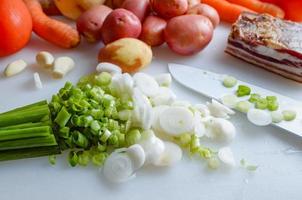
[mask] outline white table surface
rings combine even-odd
[[[72,168],[68,166],[65,156],[60,156],[56,166],[49,166],[47,157],[5,162],[0,162],[0,200],[7,200],[51,200],[55,199],[92,200],[96,199],[117,200],[166,200],[170,199],[177,200],[222,200],[286,199],[295,200],[302,199],[302,138],[287,133],[272,127],[258,128],[247,122],[245,115],[237,114],[232,120],[236,126],[238,134],[231,146],[238,162],[243,158],[252,163],[259,165],[258,171],[252,173],[240,168],[229,170],[222,169],[215,171],[208,170],[203,160],[191,159],[186,155],[180,163],[171,168],[146,168],[138,172],[136,179],[121,185],[114,185],[107,183],[95,167],[84,168],[80,167]],[[32,65],[23,74],[7,79],[0,75],[0,112],[43,99],[48,99],[68,80],[75,82],[83,75],[94,70],[97,63],[96,59],[98,51],[101,46],[90,45],[83,43],[74,50],[63,50],[52,46],[37,37],[33,37],[28,46],[20,52],[12,56],[0,59],[0,66],[1,72],[9,62],[21,58],[25,60]],[[144,70],[148,73],[155,74],[167,71],[167,62],[187,64],[216,72],[230,74],[248,82],[259,85],[288,96],[302,100],[302,85],[270,73],[236,59],[224,53],[229,27],[222,25],[215,32],[215,38],[204,51],[195,56],[189,57],[177,56],[164,46],[154,50],[154,59],[152,64]],[[73,57],[76,61],[76,69],[69,74],[64,80],[52,80],[48,74],[34,66],[34,59],[36,52],[46,50],[52,52],[57,56],[67,55]],[[173,87],[179,99],[205,103],[208,99],[188,90],[174,82]],[[33,76],[34,71],[39,71],[44,85],[43,90],[38,90],[34,87]]]

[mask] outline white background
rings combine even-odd
[[[239,167],[232,170],[221,169],[216,171],[208,170],[203,161],[185,156],[181,162],[172,168],[155,168],[149,167],[139,171],[135,180],[119,185],[113,185],[105,181],[103,177],[95,167],[84,168],[80,167],[72,168],[68,166],[65,156],[59,156],[56,166],[50,166],[46,157],[23,160],[3,162],[0,163],[0,200],[15,200],[19,199],[30,200],[59,200],[63,199],[84,200],[104,199],[109,200],[164,200],[173,199],[208,200],[221,199],[225,200],[284,199],[297,200],[302,198],[301,190],[302,184],[302,138],[287,133],[272,127],[259,128],[250,124],[244,115],[238,114],[231,119],[236,126],[238,135],[231,145],[238,163],[242,157],[251,163],[259,165],[258,171],[251,173]],[[83,75],[94,70],[97,63],[96,59],[98,51],[101,46],[90,45],[83,43],[74,50],[63,50],[52,46],[38,38],[33,37],[28,46],[20,52],[12,56],[0,59],[0,66],[1,72],[9,62],[21,58],[26,60],[31,66],[25,72],[15,77],[7,79],[0,75],[0,111],[5,111],[12,108],[44,99],[48,99],[68,80],[75,82]],[[227,73],[246,81],[297,99],[302,100],[302,85],[270,73],[236,59],[224,53],[228,33],[230,27],[222,25],[215,31],[214,41],[202,52],[192,57],[183,57],[175,55],[164,46],[154,50],[154,61],[145,71],[151,74],[156,74],[167,71],[167,62],[186,64],[220,73]],[[73,57],[76,61],[76,69],[69,74],[64,80],[52,80],[48,74],[34,65],[34,55],[41,50],[51,51],[57,56],[67,55]],[[173,82],[173,87],[179,99],[205,103],[207,99]],[[33,76],[34,71],[39,71],[44,85],[43,90],[38,90],[34,87]]]

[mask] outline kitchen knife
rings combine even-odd
[[[237,87],[229,88],[223,87],[223,81],[226,76],[225,74],[219,74],[197,68],[176,64],[168,64],[169,70],[173,78],[178,82],[184,86],[192,90],[205,96],[216,100],[221,102],[222,97],[227,94],[235,94]],[[276,96],[278,99],[280,110],[289,109],[296,111],[297,115],[296,119],[292,121],[283,121],[279,123],[272,123],[271,125],[285,130],[289,132],[297,135],[302,137],[302,102],[300,102],[285,96],[269,90],[238,80],[237,85],[246,85],[252,89],[252,93],[256,93],[265,96]],[[242,97],[241,100],[247,100],[247,97]]]

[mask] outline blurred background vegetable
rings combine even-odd
[[[0,57],[10,55],[18,51],[24,47],[28,42],[31,36],[32,28],[32,20],[29,12],[26,6],[22,0],[7,0],[5,1],[1,1],[0,6],[0,34],[1,38],[0,43]]]

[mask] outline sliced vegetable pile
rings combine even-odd
[[[239,85],[235,93],[236,94],[228,94],[222,97],[221,100],[223,104],[231,108],[234,108],[240,112],[247,113],[247,117],[249,121],[256,125],[261,126],[266,126],[272,123],[279,123],[283,121],[291,121],[295,120],[297,114],[296,111],[292,110],[285,109],[280,107],[278,100],[276,96],[262,96],[261,94],[253,93],[251,88],[247,86],[243,85]],[[237,82],[236,78],[230,76],[226,76],[222,82],[224,86],[228,88],[232,88],[236,86]]]
[[[50,111],[48,105],[46,101],[43,101],[16,109],[5,113],[0,114],[0,161],[7,160],[13,160],[22,158],[26,158],[49,155],[54,154],[60,153],[59,148],[52,130],[52,123],[50,117]]]
[[[81,165],[86,166],[91,162],[97,166],[102,166],[106,178],[114,182],[122,182],[133,178],[138,170],[145,165],[166,166],[171,166],[181,160],[183,149],[206,160],[210,168],[217,168],[221,162],[229,166],[235,166],[235,161],[229,148],[225,147],[216,152],[202,145],[202,138],[206,137],[216,140],[231,142],[236,134],[235,128],[231,122],[226,119],[235,112],[214,100],[206,105],[200,104],[192,105],[188,102],[176,100],[176,96],[169,87],[172,80],[170,74],[161,74],[155,77],[142,73],[137,73],[132,76],[126,73],[122,74],[119,67],[110,63],[100,63],[97,67],[97,73],[83,77],[75,86],[68,82],[54,97],[49,104],[54,125],[54,131],[58,136],[58,141],[62,150],[70,149],[68,160],[71,166]],[[54,157],[49,160],[54,164]]]

